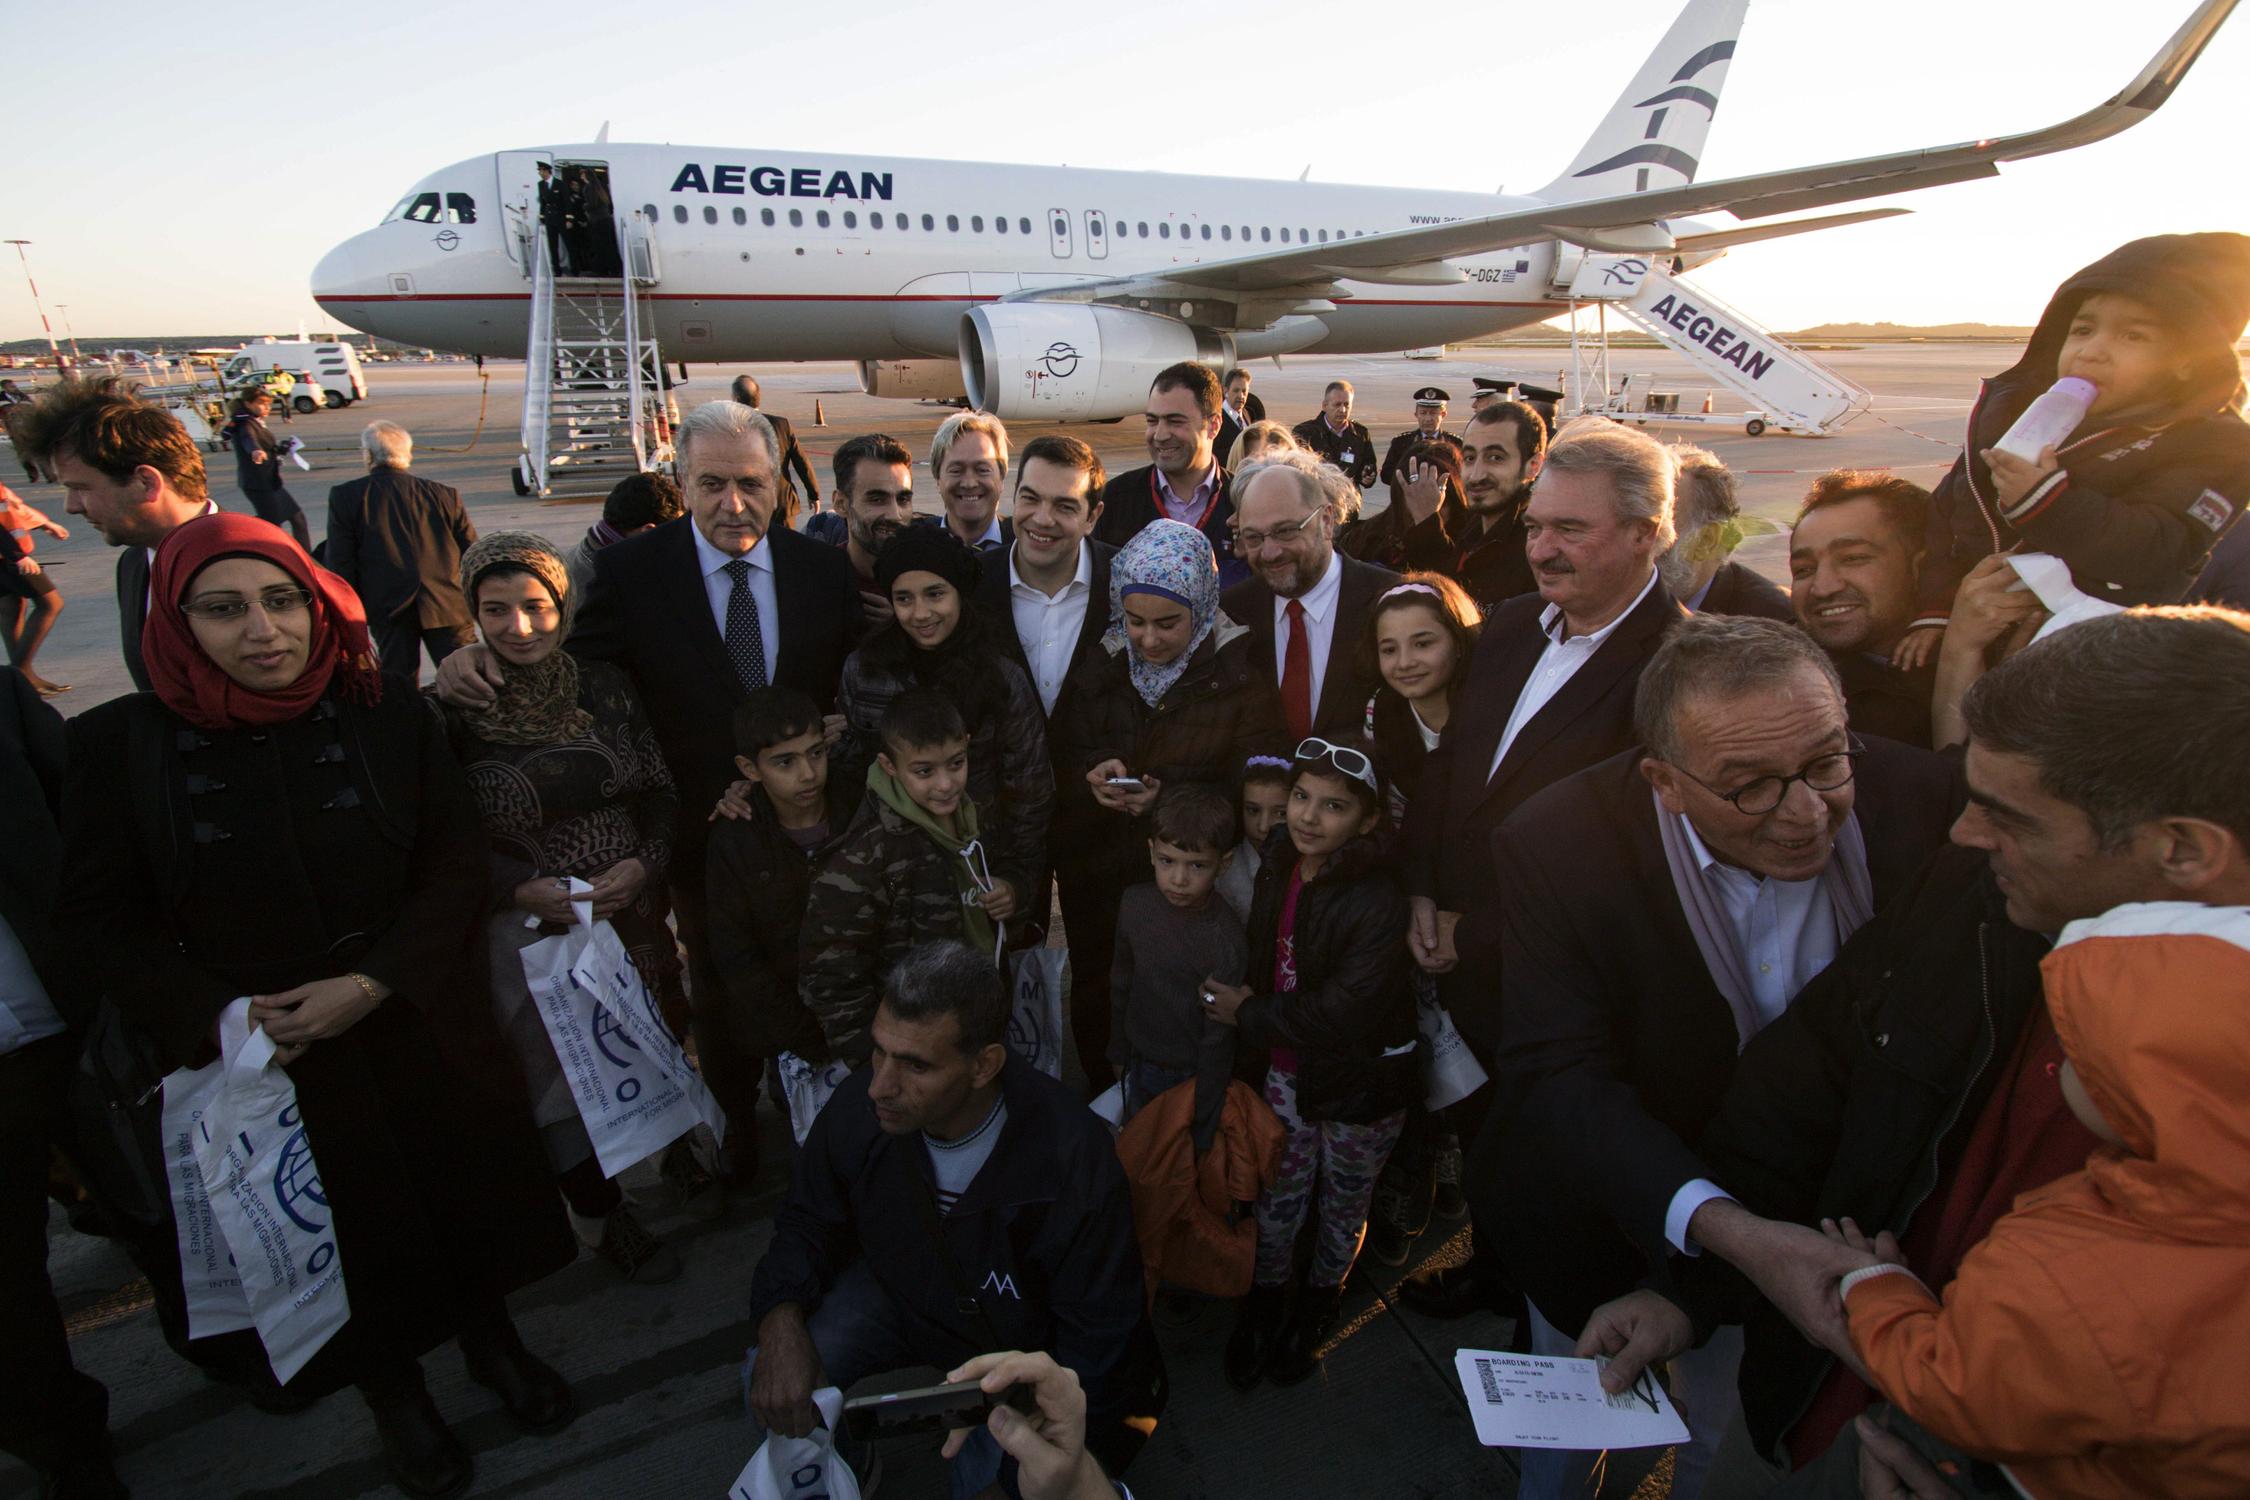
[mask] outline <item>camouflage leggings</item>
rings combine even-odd
[[[1291,1278],[1296,1240],[1320,1180],[1317,1243],[1307,1281],[1316,1288],[1340,1287],[1355,1256],[1375,1185],[1404,1125],[1404,1110],[1369,1125],[1305,1120],[1298,1114],[1296,1073],[1270,1066],[1264,1095],[1287,1131],[1275,1184],[1256,1203],[1258,1243],[1254,1281],[1260,1286],[1282,1286]]]

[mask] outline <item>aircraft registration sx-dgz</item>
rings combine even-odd
[[[672,361],[857,360],[874,395],[961,396],[1004,419],[1095,420],[1138,412],[1155,371],[1184,358],[1219,364],[1296,352],[1372,353],[1449,343],[1537,323],[1563,310],[1588,255],[1667,256],[1674,272],[1704,264],[1736,245],[1907,212],[1893,207],[1727,228],[1691,217],[1721,211],[1746,221],[1996,175],[1998,163],[2071,149],[2124,131],[2161,107],[2236,3],[2205,0],[2134,81],[2102,105],[2042,131],[1698,184],[1698,163],[1749,0],[1691,0],[1563,175],[1528,197],[1097,170],[596,143],[482,155],[430,174],[380,224],[330,251],[314,272],[313,297],[342,322],[386,338],[467,354],[519,355],[525,350],[538,245],[535,165],[578,166],[605,181],[625,230],[649,328]],[[1762,355],[1747,338],[1727,357],[1748,369]]]

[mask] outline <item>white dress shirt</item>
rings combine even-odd
[[[1629,606],[1603,628],[1580,636],[1569,636],[1561,607],[1549,603],[1540,616],[1540,629],[1549,639],[1516,701],[1488,771],[1488,781],[1494,776],[1521,730],[1595,654],[1620,625],[1643,603],[1658,579],[1653,567],[1648,580]]]
[[[0,1055],[7,1055],[33,1042],[64,1033],[65,1027],[23,946],[5,919],[0,917]]]
[[[1761,1029],[1779,1017],[1802,989],[1833,961],[1841,945],[1832,894],[1825,878],[1786,882],[1763,877],[1719,860],[1703,843],[1691,820],[1684,820],[1690,849],[1704,882],[1725,912],[1752,991],[1751,1002]],[[1687,1225],[1697,1209],[1710,1200],[1730,1196],[1707,1179],[1693,1179],[1676,1191],[1666,1213],[1666,1238],[1685,1255],[1700,1253],[1687,1239]]]
[[[1330,656],[1340,596],[1343,554],[1332,551],[1330,563],[1319,581],[1296,601],[1303,606],[1311,669],[1310,706],[1317,717]],[[1291,629],[1287,611],[1291,600],[1276,595],[1273,602],[1275,668],[1277,685],[1285,679],[1288,643]]]
[[[758,612],[767,683],[775,682],[780,634],[771,544],[762,536],[756,546],[741,558],[751,564],[746,581]],[[737,558],[713,546],[691,520],[690,526],[709,607],[721,642],[726,641],[728,608],[734,581],[724,568]]]
[[[1008,564],[1009,588],[1014,626],[1045,712],[1051,714],[1068,670],[1091,600],[1091,548],[1081,540],[1075,575],[1051,596],[1023,579],[1017,569],[1014,549],[1010,548]]]

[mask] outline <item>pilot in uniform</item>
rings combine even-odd
[[[1416,426],[1394,438],[1383,458],[1379,470],[1379,478],[1388,485],[1392,504],[1400,503],[1406,478],[1403,468],[1407,455],[1417,443],[1431,441],[1448,443],[1460,454],[1463,445],[1456,435],[1443,430],[1451,395],[1440,387],[1426,386],[1413,392]]]
[[[566,254],[564,242],[565,216],[563,190],[553,179],[553,167],[542,161],[537,167],[539,178],[537,187],[538,205],[538,220],[547,241],[551,270],[555,275],[568,274],[572,269]]]

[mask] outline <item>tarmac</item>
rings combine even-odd
[[[762,1110],[766,1172],[719,1223],[682,1218],[646,1163],[625,1179],[644,1216],[678,1248],[685,1271],[669,1286],[628,1286],[592,1255],[512,1299],[524,1338],[573,1382],[583,1412],[566,1432],[546,1440],[519,1435],[447,1349],[424,1361],[433,1395],[477,1460],[476,1497],[721,1496],[750,1454],[739,1378],[748,1285],[783,1187],[786,1122]],[[1167,1415],[1126,1479],[1143,1500],[1390,1496],[1453,1500],[1515,1493],[1513,1454],[1477,1445],[1451,1364],[1457,1347],[1506,1348],[1512,1328],[1497,1316],[1441,1324],[1400,1309],[1391,1294],[1404,1275],[1466,1254],[1466,1228],[1439,1220],[1397,1271],[1362,1260],[1321,1370],[1298,1387],[1234,1393],[1218,1368],[1232,1312],[1205,1301],[1180,1325],[1159,1324],[1173,1386]],[[114,1246],[73,1232],[54,1211],[50,1272],[73,1332],[73,1358],[109,1386],[120,1470],[136,1494],[180,1499],[392,1496],[363,1405],[345,1393],[292,1417],[263,1415],[171,1354],[158,1335],[144,1285]],[[366,420],[396,420],[417,434],[416,472],[460,489],[479,530],[524,527],[571,545],[598,515],[598,498],[522,499],[510,487],[522,367],[493,364],[488,395],[470,365],[370,365],[368,401],[295,419],[316,468],[291,483],[320,535],[327,487],[360,472],[355,436]],[[1747,513],[1784,523],[1814,475],[1834,466],[1891,467],[1928,484],[1951,462],[1978,376],[2008,364],[2014,352],[2002,345],[1893,345],[1821,356],[1877,394],[1875,408],[1833,438],[1747,437],[1738,421],[1651,429],[1663,437],[1702,442],[1738,472]],[[1506,373],[1549,384],[1568,351],[1515,347],[1458,352],[1440,361],[1301,357],[1252,367],[1270,416],[1291,423],[1313,414],[1328,379],[1353,381],[1361,419],[1381,444],[1410,422],[1411,390],[1434,382],[1454,393],[1453,427],[1466,420],[1471,375]],[[42,537],[38,555],[71,599],[38,665],[74,689],[54,701],[65,714],[130,690],[118,654],[110,553],[96,532],[65,515],[58,486],[19,484],[21,469],[0,458],[0,477],[74,530],[66,543]],[[920,455],[947,407],[866,398],[845,364],[757,367],[768,409],[791,418],[826,495],[833,447],[859,431],[887,431]],[[946,1488],[933,1443],[904,1439],[885,1449],[884,1497],[943,1496]],[[1665,1494],[1669,1456],[1647,1450],[1610,1456],[1603,1496]],[[1668,352],[1632,350],[1614,356],[1614,372],[1642,371],[1696,409],[1704,387]],[[1092,442],[1113,473],[1146,461],[1136,421],[1066,429]],[[1740,555],[1785,583],[1784,535],[1753,536]],[[683,407],[723,396],[733,370],[698,369],[678,393]],[[0,1500],[34,1494],[27,1471],[0,1458]],[[219,455],[211,490],[226,508],[248,510]],[[935,509],[934,486],[918,465],[921,508]],[[1721,392],[1719,415],[1741,407]],[[1042,428],[1015,428],[1018,445]]]

